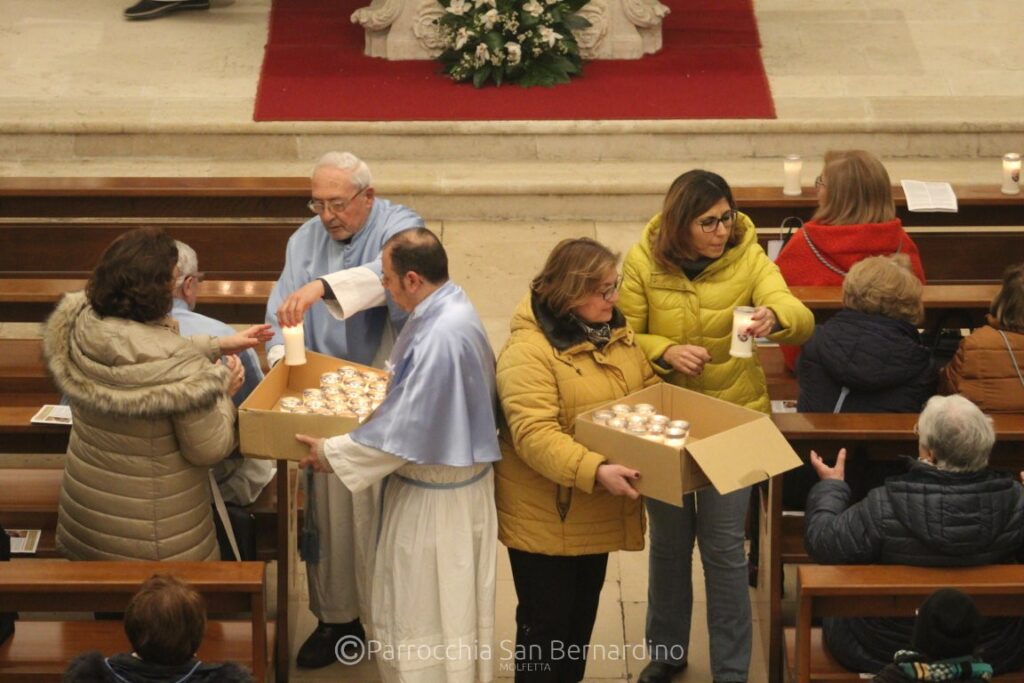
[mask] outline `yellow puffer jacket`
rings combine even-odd
[[[741,241],[712,263],[692,281],[682,272],[667,272],[653,257],[651,246],[661,226],[660,214],[649,222],[639,242],[629,250],[623,268],[623,282],[618,305],[637,334],[637,341],[653,364],[671,345],[686,344],[704,347],[713,357],[700,376],[692,377],[655,366],[656,371],[675,385],[767,413],[771,411],[765,376],[756,353],[750,359],[734,358],[729,355],[734,307],[740,306],[766,306],[772,309],[782,329],[769,337],[772,341],[798,345],[810,337],[814,328],[813,313],[791,294],[778,269],[757,242],[755,228],[747,216],[741,213],[737,217],[738,227],[745,231]]]
[[[502,460],[495,464],[499,538],[509,548],[556,556],[572,556],[644,548],[644,521],[641,501],[613,495],[595,485],[595,470],[606,458],[573,440],[576,415],[659,382],[621,314],[617,310],[610,342],[600,352],[574,324],[555,318],[547,309],[532,305],[529,295],[519,305],[511,320],[511,335],[497,361],[497,385],[505,419],[501,427]]]

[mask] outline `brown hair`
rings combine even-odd
[[[609,269],[614,269],[618,260],[618,255],[599,242],[590,238],[576,238],[560,241],[549,255],[541,272],[531,283],[531,288],[540,303],[548,308],[558,316],[565,316],[586,297],[596,292]]]
[[[1024,264],[1009,267],[1004,273],[1002,286],[992,303],[990,310],[991,315],[996,318],[1000,327],[1005,330],[1024,334]]]
[[[881,315],[913,324],[919,323],[923,318],[922,283],[912,271],[909,257],[903,253],[889,256],[877,256],[865,258],[853,265],[843,282],[843,307],[865,313]]]
[[[737,208],[731,189],[725,180],[717,174],[703,170],[690,170],[674,180],[665,197],[661,214],[661,226],[652,245],[654,258],[662,267],[671,272],[679,272],[683,261],[694,261],[699,256],[693,245],[692,232],[694,220],[724,198],[733,211]],[[734,246],[740,242],[745,230],[734,220],[727,243]]]
[[[162,318],[170,312],[173,301],[173,274],[178,256],[175,241],[160,228],[143,227],[120,235],[104,251],[87,284],[86,293],[91,306],[101,316],[113,316],[141,322],[148,322]]]
[[[822,177],[824,184],[823,196],[811,220],[824,225],[852,225],[887,222],[894,219],[896,215],[890,178],[884,166],[876,156],[863,150],[828,151],[825,156]]]
[[[156,574],[143,583],[141,587],[128,604],[124,621],[125,632],[134,650],[144,661],[166,665],[178,665],[189,661],[198,649],[205,633],[206,621],[205,605],[201,596],[188,584],[170,575]]]

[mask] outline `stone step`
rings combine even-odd
[[[124,160],[154,160],[307,163],[326,149],[346,149],[373,161],[432,163],[447,162],[541,162],[666,161],[711,158],[762,159],[797,153],[810,157],[821,156],[827,149],[864,148],[891,159],[985,158],[998,156],[1019,146],[1024,131],[1024,120],[940,121],[891,120],[883,121],[789,120],[657,121],[349,122],[244,123],[211,121],[199,127],[185,123],[123,123],[115,119],[85,123],[0,120],[0,158],[16,162],[62,159],[98,160],[113,163]]]
[[[706,168],[722,174],[733,186],[779,186],[781,194],[782,158],[682,157],[675,161],[625,162],[528,161],[510,162],[444,162],[386,161],[367,156],[379,195],[413,206],[428,219],[505,221],[546,220],[641,221],[658,211],[665,192],[675,176],[692,168]],[[300,177],[309,174],[314,154],[306,161],[180,160],[171,158],[114,160],[94,157],[56,161],[0,161],[0,173],[9,176],[36,177],[88,176],[101,177],[177,176],[202,177]],[[1001,182],[1001,164],[998,154],[988,158],[888,158],[884,159],[894,184],[903,178],[998,186]],[[804,162],[802,184],[809,188],[821,167],[821,157],[807,156]]]

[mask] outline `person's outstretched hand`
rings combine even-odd
[[[810,454],[810,462],[821,480],[825,480],[830,479],[844,481],[845,469],[846,448],[842,448],[838,453],[835,467],[830,467],[824,463],[820,456],[816,452],[812,450]]]

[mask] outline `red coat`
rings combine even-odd
[[[840,286],[846,274],[856,262],[870,256],[904,253],[909,257],[913,271],[925,283],[925,276],[918,249],[904,229],[899,218],[882,223],[834,226],[819,224],[811,220],[794,233],[777,258],[776,263],[789,286]],[[783,345],[782,349],[788,370],[794,370],[800,347]],[[811,242],[822,258],[818,257],[812,249]]]

